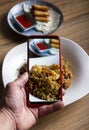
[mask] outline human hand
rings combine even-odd
[[[7,85],[5,90],[4,99],[4,106],[7,111],[11,114],[12,114],[13,117],[15,121],[16,127],[17,130],[27,130],[27,129],[32,127],[38,120],[40,118],[45,115],[57,110],[62,107],[63,107],[63,102],[61,101],[59,101],[53,104],[49,105],[45,105],[41,107],[37,108],[33,108],[29,107],[29,109],[26,105],[26,95],[24,87],[28,80],[28,74],[25,72],[24,74],[19,77],[19,78],[12,82],[8,84]],[[64,90],[63,93],[64,95]]]

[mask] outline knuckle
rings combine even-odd
[[[11,82],[7,84],[6,87],[10,87],[14,86],[14,82]]]

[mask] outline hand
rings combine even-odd
[[[14,81],[10,83],[6,86],[4,98],[4,106],[8,112],[9,112],[13,115],[16,125],[16,129],[21,130],[27,130],[27,129],[32,127],[38,120],[40,118],[45,115],[49,113],[57,110],[62,107],[63,107],[63,102],[61,101],[59,101],[51,105],[46,105],[42,107],[38,108],[28,108],[26,105],[26,97],[25,88],[24,90],[25,85],[28,80],[28,75],[29,74],[25,73],[24,74]],[[63,93],[64,95],[64,90]]]

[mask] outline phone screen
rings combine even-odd
[[[58,36],[32,36],[28,38],[27,43],[27,69],[29,74],[29,78],[27,86],[28,90],[28,94],[27,98],[30,105],[31,106],[40,106],[46,104],[50,104],[55,102],[59,100],[62,100],[62,73],[61,56],[61,49],[60,40]],[[34,58],[31,58],[30,52],[31,52],[36,54]]]

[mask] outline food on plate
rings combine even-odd
[[[33,4],[30,9],[29,13],[28,13],[30,17],[32,17],[36,23],[35,29],[38,31],[42,31],[44,34],[48,34],[48,33],[52,32],[58,28],[60,20],[60,15],[61,17],[60,13],[59,13],[51,7],[47,6],[48,5],[43,5]]]
[[[72,82],[73,76],[70,64],[66,61],[64,60],[62,60],[62,87],[65,89],[69,88]]]
[[[50,39],[50,43],[52,43],[59,44],[59,40],[57,39]]]
[[[35,10],[48,11],[49,9],[49,7],[45,5],[41,5],[34,4],[33,3],[32,8]]]
[[[60,46],[54,43],[51,43],[51,47],[56,48],[58,49],[59,47]]]
[[[34,25],[35,23],[27,17],[25,13],[22,13],[22,14],[15,16],[13,16],[13,17],[20,27],[25,30],[28,29]]]
[[[46,44],[43,40],[42,42],[38,42],[35,44],[34,45],[35,49],[40,53],[42,53],[50,50],[50,48],[51,48],[49,44]]]
[[[50,39],[50,43],[51,47],[56,48],[58,49],[59,47],[59,40],[57,39]]]
[[[60,16],[62,16],[61,11],[56,10],[56,8],[51,6],[52,5],[48,5],[44,3],[44,5],[39,3],[40,4],[36,3],[38,4],[33,4],[31,5],[33,6],[29,7],[31,9],[27,9],[29,8],[27,7],[24,6],[23,8],[26,13],[32,21],[33,21],[37,24],[33,27],[38,31],[40,31],[45,34],[49,34],[53,32],[60,26],[62,21],[61,19],[64,19]]]
[[[59,95],[60,83],[59,84],[60,72],[59,65],[57,64],[53,64],[51,65],[36,65],[32,66],[31,70],[29,72],[29,85],[30,93],[36,97],[38,97],[38,98],[43,100],[54,101],[59,99]],[[62,87],[65,89],[69,88],[70,85],[72,81],[73,75],[71,71],[69,63],[63,60],[62,63]],[[26,71],[27,71],[26,68],[27,68],[26,66],[28,65],[24,64],[22,68],[20,70],[20,74],[21,74]]]
[[[33,10],[34,17],[35,16],[49,16],[49,15],[48,11],[44,12],[44,11]]]
[[[49,16],[44,16],[46,17],[42,16],[41,17],[39,16],[35,16],[35,21],[48,22],[49,20]]]
[[[47,6],[43,5],[39,5],[33,4],[31,10],[31,12],[36,22],[37,21],[44,22],[48,22],[50,20],[49,9],[51,9]]]

